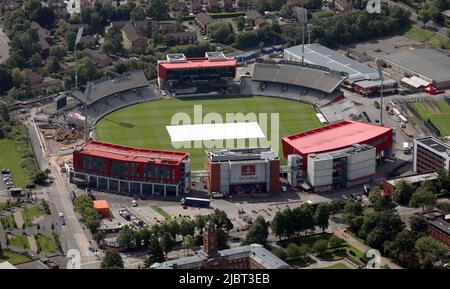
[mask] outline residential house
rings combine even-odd
[[[50,48],[52,44],[52,42],[51,38],[46,29],[42,28],[37,22],[33,21],[32,20],[31,27],[32,29],[36,30],[36,31],[38,35],[38,43],[40,44],[41,48],[41,55],[44,59],[48,57]]]
[[[102,68],[108,66],[112,64],[112,58],[98,50],[94,50],[89,48],[86,48],[82,50],[83,57],[84,56],[90,58],[96,65],[98,67]]]
[[[129,49],[138,49],[143,50],[146,48],[147,44],[147,40],[141,31],[136,26],[129,22],[119,30],[122,32],[123,44],[124,48]]]
[[[163,34],[171,33],[176,32],[176,24],[172,23],[160,23],[159,26],[159,31]]]
[[[261,24],[261,19],[264,23],[265,21],[264,17],[257,11],[255,10],[250,10],[246,12],[245,17],[251,24],[254,28],[256,25],[256,20],[260,19],[259,20],[258,23]]]
[[[261,28],[265,26],[266,24],[267,26],[267,21],[263,18],[258,18],[254,20],[254,27],[259,28]]]
[[[201,12],[202,10],[202,0],[191,0],[191,3],[189,5],[189,12],[193,14],[197,14]]]
[[[213,17],[212,19],[208,14],[202,12],[202,13],[197,14],[195,18],[195,22],[200,28],[203,33],[206,33],[207,31],[207,27],[213,23],[214,21]]]
[[[444,11],[442,11],[441,14],[445,20],[450,21],[450,9]]]
[[[144,20],[136,21],[132,22],[137,29],[140,34],[145,36],[146,29],[148,26],[151,30],[151,34],[156,33],[159,31],[159,23],[157,20],[153,20],[149,19],[150,20]]]
[[[254,4],[254,0],[235,0],[235,6],[238,11],[244,11],[251,10],[253,8]]]
[[[188,31],[184,32],[179,32],[169,33],[165,35],[165,40],[166,44],[172,44],[179,45],[192,44],[196,42],[197,40],[197,36],[196,32],[192,31]]]
[[[82,36],[90,35],[89,34],[89,25],[87,24],[69,24],[69,30],[73,32],[77,33],[79,28],[83,28],[83,31]]]
[[[221,0],[221,7],[222,11],[227,12],[235,11],[234,10],[233,0]]]
[[[105,28],[105,32],[106,32],[111,28],[115,28],[119,30],[129,22],[130,21],[111,21],[109,26],[106,26]]]
[[[207,11],[211,13],[216,13],[220,12],[220,7],[219,0],[208,0],[207,3]]]
[[[135,2],[137,6],[146,6],[148,5],[150,0],[137,0],[133,1]]]
[[[91,36],[87,35],[89,36],[82,36],[79,43],[80,45],[81,43],[82,47],[87,48],[85,47],[93,48],[95,47],[96,41],[95,37]]]
[[[183,14],[183,15],[188,13],[189,9],[188,4],[187,6],[186,2],[178,0],[174,0],[169,3],[169,10],[174,13],[178,13],[179,12]]]
[[[45,77],[45,78],[41,75],[29,69],[25,69],[21,72],[23,74],[27,92],[33,95],[40,95],[47,94],[49,88],[53,86],[62,86],[63,81],[49,77]]]

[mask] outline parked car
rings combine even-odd
[[[10,169],[2,169],[1,172],[3,174],[9,174],[10,173]]]
[[[342,195],[341,198],[342,201],[346,202],[348,199],[349,198],[345,195]]]

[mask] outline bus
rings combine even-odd
[[[182,205],[185,206],[200,207],[204,207],[208,208],[210,205],[210,200],[208,199],[196,198],[190,197],[186,197],[182,199]]]

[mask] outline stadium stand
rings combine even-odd
[[[345,97],[340,100],[334,101],[324,106],[319,107],[319,111],[324,116],[328,123],[333,123],[345,120],[363,121],[364,119],[360,111],[356,107],[352,101]]]
[[[93,83],[91,94],[87,101],[88,106],[90,106],[96,102],[104,98],[121,92],[128,91],[134,89],[143,88],[149,86],[149,82],[146,77],[143,71],[142,70],[138,71],[134,71],[125,73],[117,77],[112,79],[108,78],[99,80]],[[74,90],[70,93],[83,104],[86,99],[85,93],[78,90]]]
[[[330,71],[320,70],[322,69],[306,66],[302,66],[297,63],[289,62],[280,62],[276,63],[264,61],[255,63],[253,74],[253,80],[255,81],[277,83],[285,84],[293,86],[298,86],[312,89],[326,93],[333,93],[343,81],[343,78],[337,73]]]

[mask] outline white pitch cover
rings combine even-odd
[[[265,136],[257,122],[245,122],[241,123],[234,123],[212,124],[179,125],[175,126],[165,126],[171,138],[172,142],[190,141],[207,140],[237,139],[265,138]]]

